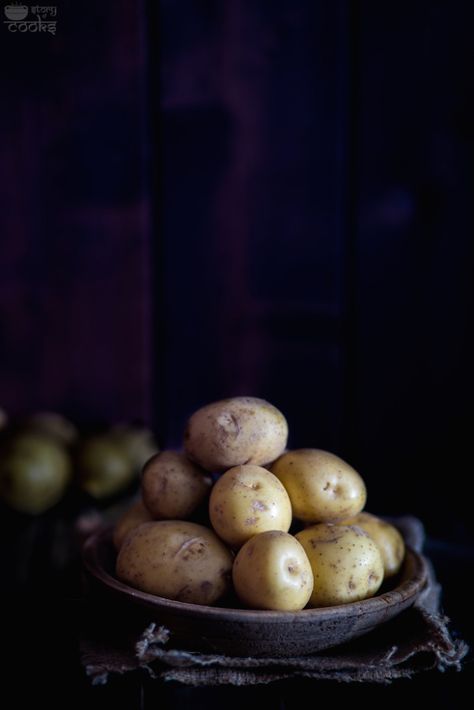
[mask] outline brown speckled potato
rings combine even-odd
[[[285,450],[288,434],[288,427],[285,417],[277,408],[264,400],[252,397],[236,397],[209,404],[195,412],[189,420],[186,428],[184,444],[187,456],[209,471],[223,471],[240,464],[264,465],[276,459]]]
[[[377,545],[380,551],[384,565],[384,572],[385,578],[389,578],[398,573],[402,564],[405,553],[405,546],[403,538],[399,531],[392,525],[376,516],[366,512],[362,512],[357,515],[339,522],[340,524],[347,525],[354,525],[363,529],[374,541]]]
[[[309,601],[313,587],[313,576],[310,563],[302,546],[292,535],[279,531],[267,531],[251,538],[241,548],[234,562],[232,573],[235,591],[242,602],[251,608],[258,609],[289,611],[297,611],[303,609]]]
[[[144,466],[141,484],[143,501],[154,519],[187,519],[205,498],[209,491],[212,483],[210,477],[200,467],[188,460],[184,454],[173,451],[164,451],[152,457]]]
[[[116,565],[116,572],[119,579],[136,589],[166,598],[194,604],[213,605],[229,588],[232,565],[232,554],[212,531],[200,525],[185,521],[159,521],[142,524],[127,536],[119,552]]]
[[[313,590],[309,604],[314,607],[324,607],[362,600],[374,596],[383,581],[383,562],[378,548],[374,541],[361,528],[329,524],[318,524],[299,532],[296,537],[303,547],[311,564],[314,578]]]
[[[234,548],[238,548],[254,535],[270,530],[288,531],[292,520],[291,504],[287,492],[276,476],[262,467],[254,465],[242,465],[231,468],[219,478],[212,489],[209,504],[209,515],[213,528],[222,539]]]
[[[366,487],[361,477],[351,466],[334,454],[318,449],[300,449],[286,452],[272,465],[271,470],[285,486],[291,501],[294,516],[305,522],[331,522],[355,515],[363,509],[366,501]]]
[[[113,536],[113,542],[116,550],[119,550],[122,545],[124,540],[130,531],[137,527],[144,522],[151,522],[153,518],[141,499],[134,503],[131,507],[126,510],[117,521],[114,527]]]

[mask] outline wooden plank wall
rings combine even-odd
[[[79,13],[76,2],[60,3],[57,37],[2,36],[3,104],[0,118],[2,133],[2,244],[0,274],[0,403],[12,411],[53,406],[81,418],[153,417],[161,441],[179,446],[184,420],[195,407],[219,397],[247,392],[271,399],[285,411],[291,424],[291,444],[326,447],[348,457],[367,477],[373,509],[428,515],[436,528],[448,508],[452,529],[468,513],[455,488],[442,489],[445,475],[460,477],[469,457],[468,430],[472,352],[472,282],[473,84],[472,3],[401,2],[393,6],[373,1],[160,0],[141,3],[123,0],[96,4]]]
[[[447,535],[448,520],[461,539],[468,527],[473,532],[468,505],[461,492],[470,456],[470,404],[472,400],[474,223],[472,209],[474,138],[474,46],[470,35],[474,20],[474,6],[470,3],[401,2],[390,8],[371,0],[360,4],[359,77],[357,143],[357,291],[356,364],[358,415],[358,456],[371,477],[373,500],[417,512],[442,535]]]
[[[162,208],[169,338],[164,396],[169,439],[179,443],[180,423],[192,408],[214,397],[248,391],[272,399],[283,408],[291,423],[291,444],[327,447],[349,457],[368,480],[371,509],[417,513],[441,530],[447,517],[458,531],[467,528],[468,513],[455,488],[442,486],[447,474],[461,478],[469,452],[469,394],[472,390],[472,231],[473,85],[472,6],[468,3],[401,2],[394,6],[373,2],[194,2],[161,2],[163,42],[159,59],[162,78]]]
[[[3,138],[1,167],[2,219],[0,274],[0,406],[13,413],[43,408],[58,409],[82,420],[118,420],[129,417],[150,418],[150,386],[149,313],[150,307],[149,214],[144,145],[146,139],[144,23],[142,4],[122,0],[93,4],[81,9],[80,3],[58,2],[57,35],[10,34],[2,23],[0,48],[3,73],[0,124]]]
[[[162,66],[163,232],[166,242],[167,293],[170,302],[168,402],[178,381],[188,396],[173,404],[176,418],[169,422],[173,437],[191,409],[215,397],[246,392],[273,399],[295,424],[294,441],[316,440],[331,448],[341,439],[343,413],[345,292],[344,285],[344,212],[346,128],[343,116],[347,103],[345,54],[346,14],[340,3],[272,3],[271,10],[266,4],[232,1],[225,3],[162,3]],[[316,66],[317,80],[307,80]],[[183,11],[189,21],[182,23]]]

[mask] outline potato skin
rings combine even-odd
[[[129,486],[136,476],[137,472],[128,456],[119,443],[107,434],[99,434],[87,438],[80,441],[76,456],[75,465],[79,486],[92,497],[99,500],[115,495]]]
[[[248,464],[231,468],[219,478],[212,489],[209,504],[209,514],[212,526],[221,539],[234,548],[238,548],[254,535],[270,530],[288,531],[292,520],[291,504],[287,492],[276,476],[262,467]]]
[[[211,488],[211,479],[203,470],[189,460],[184,454],[174,451],[163,451],[152,457],[144,466],[141,483],[142,495],[145,505],[154,519],[173,519],[183,520],[189,517],[205,498]]]
[[[307,522],[331,522],[355,515],[363,509],[366,501],[366,487],[360,475],[347,463],[332,453],[317,449],[298,449],[284,453],[270,468],[284,485],[289,495],[295,517]]]
[[[309,604],[314,607],[322,607],[343,604],[369,598],[377,592],[383,580],[383,562],[378,547],[365,531],[355,526],[346,526],[322,523],[315,525],[299,532],[296,537],[303,547],[311,564],[314,578],[313,590]]]
[[[295,537],[287,533],[279,531],[267,531],[253,537],[245,543],[238,553],[234,562],[232,573],[235,591],[242,602],[252,609],[259,609],[289,611],[297,611],[303,609],[309,601],[313,587],[313,576],[310,563],[304,549]]]
[[[14,510],[30,515],[37,515],[43,513],[58,503],[64,495],[71,479],[71,460],[65,447],[58,441],[46,436],[25,431],[18,434],[7,440],[0,453],[0,499]]]
[[[194,413],[188,421],[185,432],[184,445],[187,456],[208,471],[224,471],[232,467],[242,464],[264,465],[276,459],[285,450],[288,434],[288,427],[286,419],[276,407],[264,400],[252,397],[235,397],[208,404]]]
[[[392,525],[380,518],[372,514],[366,512],[362,512],[357,515],[339,522],[343,525],[357,526],[364,530],[374,541],[377,545],[381,554],[384,567],[384,574],[385,578],[389,578],[397,574],[400,569],[404,559],[405,553],[405,544],[401,533]]]
[[[79,433],[75,425],[68,419],[58,413],[50,411],[37,412],[27,418],[24,424],[24,429],[29,432],[50,437],[66,447],[74,444],[79,438]]]
[[[233,558],[230,552],[211,530],[200,525],[186,521],[159,521],[142,524],[133,530],[126,538],[119,552],[116,565],[116,571],[118,578],[136,589],[170,599],[190,603],[205,605],[212,605],[229,589]]]
[[[121,548],[122,544],[129,532],[145,522],[151,522],[153,518],[141,499],[130,506],[119,518],[114,526],[113,535],[113,542],[117,551]]]

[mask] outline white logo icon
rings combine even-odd
[[[22,21],[27,17],[28,13],[28,7],[25,5],[8,5],[4,7],[4,13],[8,20],[15,21]]]
[[[45,33],[56,34],[56,28],[57,6],[42,6],[36,5],[29,7],[19,3],[15,3],[4,6],[4,14],[7,19],[2,22],[10,33]]]

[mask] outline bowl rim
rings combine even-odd
[[[427,562],[423,556],[407,545],[404,566],[410,565],[413,571],[408,578],[403,579],[394,588],[368,599],[334,606],[310,608],[293,612],[199,605],[165,598],[135,589],[117,579],[105,569],[101,562],[100,553],[104,546],[111,544],[113,526],[104,526],[92,533],[85,541],[82,548],[82,557],[85,568],[93,577],[110,590],[135,602],[158,611],[162,610],[196,618],[244,622],[252,623],[256,622],[265,623],[306,623],[310,620],[330,621],[343,616],[359,616],[377,613],[397,603],[410,601],[414,602],[427,583],[428,577]]]

